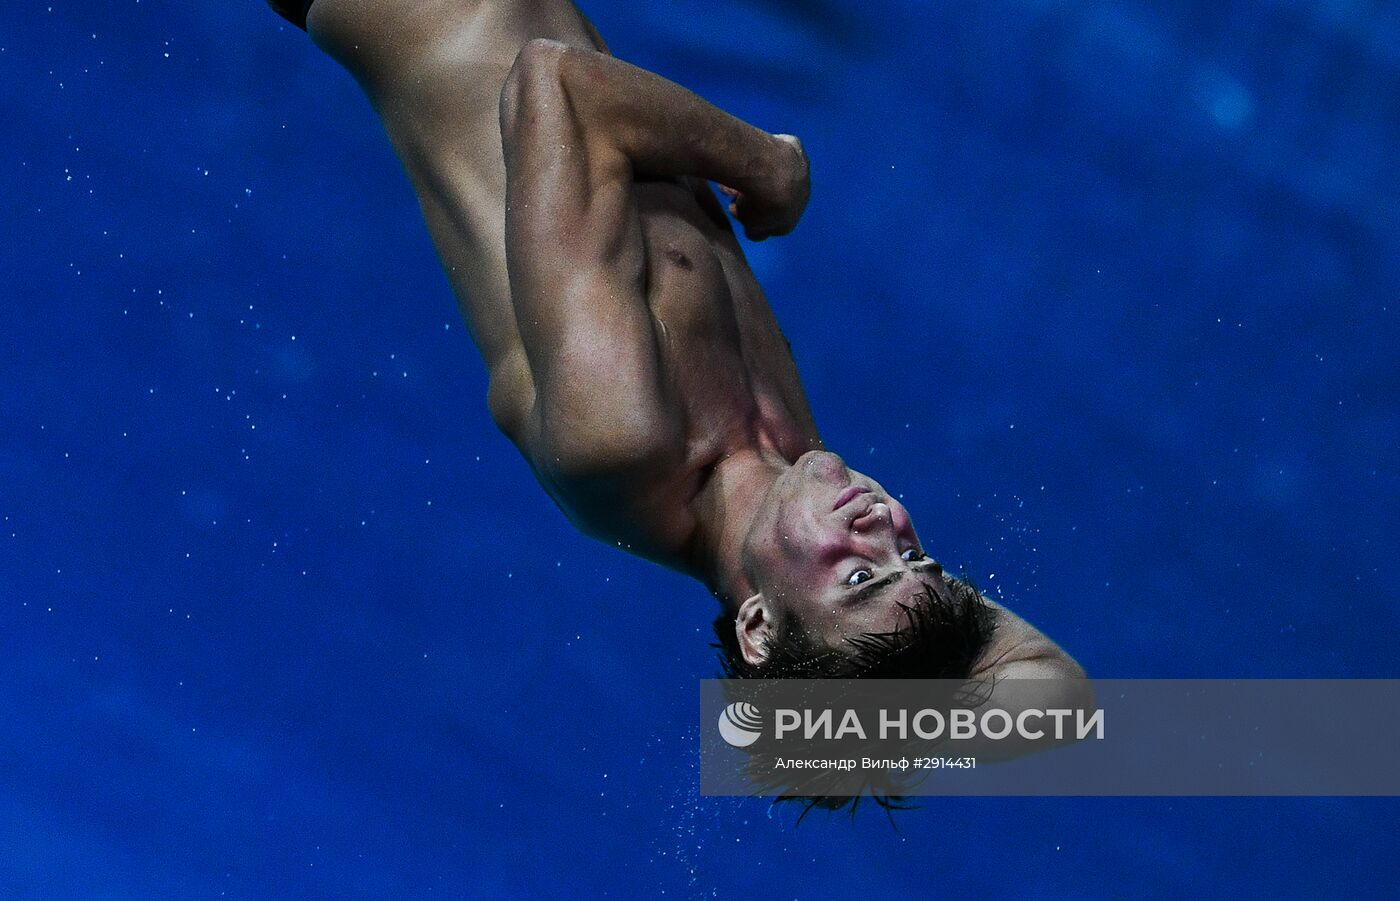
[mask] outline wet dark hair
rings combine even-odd
[[[899,678],[941,680],[966,680],[990,640],[995,626],[995,613],[969,580],[939,573],[952,594],[952,601],[941,600],[931,587],[914,598],[911,605],[902,605],[907,625],[893,632],[862,634],[848,638],[836,649],[816,645],[794,621],[785,622],[777,635],[766,644],[766,660],[754,665],[743,659],[732,616],[722,614],[714,623],[724,680]],[[851,817],[867,795],[885,812],[917,806],[898,793],[896,784],[871,784],[869,794],[856,797],[782,793],[774,802],[798,802],[804,806],[799,822],[815,807],[836,811],[849,805]]]
[[[842,648],[832,649],[815,645],[791,618],[766,645],[767,657],[760,665],[745,661],[736,634],[734,616],[722,613],[714,622],[724,679],[787,679],[889,678],[964,679],[990,639],[995,615],[969,580],[939,573],[953,595],[952,603],[941,601],[930,588],[914,597],[914,604],[905,608],[909,627],[888,633],[869,633],[847,638]]]

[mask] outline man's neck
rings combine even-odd
[[[755,591],[741,564],[743,545],[758,511],[777,478],[792,464],[776,453],[754,447],[735,452],[716,464],[705,486],[693,501],[693,509],[698,521],[696,540],[692,546],[698,571],[695,576],[719,597],[727,610],[732,611]]]

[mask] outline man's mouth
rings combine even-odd
[[[857,497],[863,494],[870,493],[871,489],[861,486],[852,486],[842,491],[837,499],[832,511],[839,510]]]

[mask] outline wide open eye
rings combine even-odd
[[[848,585],[855,586],[867,581],[874,577],[870,569],[862,568],[852,572],[847,581]]]
[[[901,558],[907,562],[915,562],[927,559],[927,555],[922,551],[917,548],[909,548],[901,553]]]

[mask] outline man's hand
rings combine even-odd
[[[805,209],[810,195],[810,164],[799,139],[791,135],[780,134],[772,136],[788,151],[777,155],[782,162],[775,170],[738,183],[734,187],[718,184],[719,189],[730,198],[729,211],[744,227],[746,237],[754,241],[787,234],[795,228]]]

